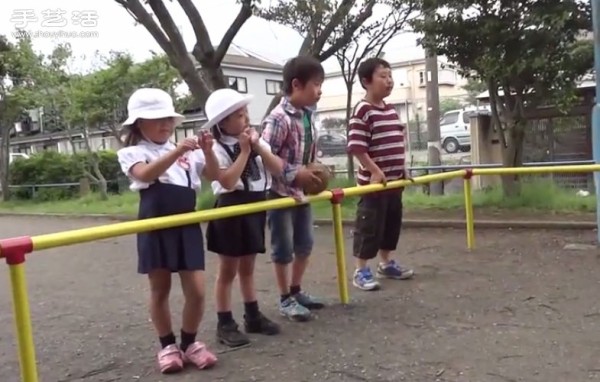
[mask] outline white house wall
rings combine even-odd
[[[248,94],[252,94],[254,98],[248,109],[249,109],[250,123],[254,125],[260,124],[271,101],[274,96],[267,94],[267,88],[266,81],[269,80],[282,81],[282,76],[279,74],[267,72],[227,68],[223,70],[225,76],[238,77],[246,78],[247,87]]]

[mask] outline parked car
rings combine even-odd
[[[346,137],[340,134],[334,133],[328,133],[318,136],[316,147],[316,153],[317,157],[330,156],[338,156],[346,154],[346,150],[347,142]]]
[[[450,110],[444,114],[440,121],[440,128],[441,142],[442,146],[447,153],[455,153],[459,151],[469,151],[471,144],[470,119],[470,111],[466,110]]]

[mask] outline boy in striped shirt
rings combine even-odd
[[[408,178],[405,167],[405,126],[401,123],[393,105],[387,104],[384,100],[391,92],[394,86],[391,68],[388,62],[379,58],[371,58],[364,61],[358,68],[358,75],[362,86],[366,91],[365,97],[356,106],[348,128],[348,151],[360,161],[357,179],[360,186],[372,183],[381,183]],[[401,267],[390,255],[397,248],[402,222],[402,189],[395,189],[365,195],[360,198],[357,209],[354,236],[353,251],[356,258],[356,268],[353,278],[353,286],[363,290],[377,290],[380,285],[373,275],[368,265],[368,261],[380,256],[380,261],[377,267],[377,276],[399,280],[412,278],[414,273],[412,269]]]

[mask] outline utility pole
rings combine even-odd
[[[440,120],[439,99],[438,68],[437,52],[434,50],[426,49],[425,70],[427,119],[428,137],[428,166],[441,166],[441,140],[439,120]],[[443,195],[443,184],[439,182],[430,183],[430,195]],[[425,15],[427,22],[434,22],[434,15],[435,9],[430,8]],[[439,170],[430,170],[429,173],[432,174],[442,172]],[[431,40],[435,38],[434,36],[426,36]]]
[[[600,84],[599,80],[600,74],[600,7],[598,0],[591,0],[592,6],[592,12],[594,44],[595,72],[596,89],[595,92],[595,104],[592,113],[592,137],[593,157],[596,164],[600,164]],[[595,188],[597,207],[596,211],[597,219],[597,234],[598,244],[600,244],[600,172],[595,172],[594,175]]]

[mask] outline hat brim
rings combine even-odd
[[[129,116],[126,121],[121,124],[125,127],[133,125],[138,119],[148,119],[150,120],[166,118],[174,118],[176,123],[175,122],[175,126],[180,125],[186,118],[182,115],[178,113],[174,112],[154,111],[146,111],[135,115]]]
[[[235,111],[250,104],[254,97],[253,95],[245,95],[241,100],[231,105],[220,113],[215,116],[209,120],[203,125],[202,125],[200,129],[207,129],[212,127],[216,125],[227,117]]]

